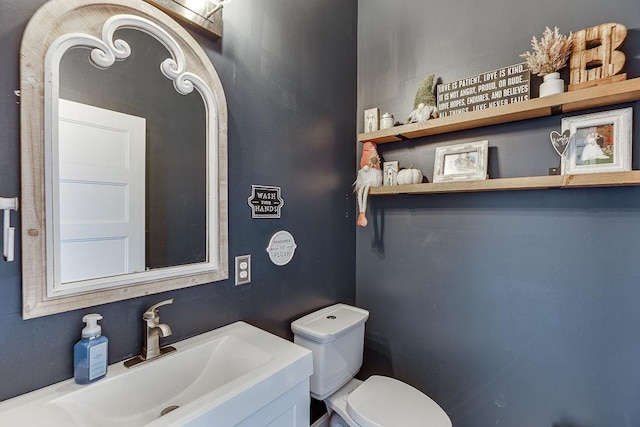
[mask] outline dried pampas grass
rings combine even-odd
[[[531,44],[534,52],[527,51],[519,56],[525,59],[532,73],[541,76],[555,72],[564,67],[571,53],[572,41],[572,32],[567,37],[559,33],[559,30],[556,26],[553,31],[547,26],[539,42],[534,34]]]

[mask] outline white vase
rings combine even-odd
[[[539,97],[543,97],[564,92],[564,81],[560,77],[560,72],[554,72],[543,76],[543,82],[539,88]]]

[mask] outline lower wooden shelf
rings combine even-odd
[[[471,192],[528,190],[539,189],[625,186],[640,186],[640,171],[630,171],[628,172],[619,172],[584,174],[525,177],[511,178],[501,178],[476,181],[428,183],[405,185],[372,187],[368,195],[373,196],[407,194],[425,194]]]

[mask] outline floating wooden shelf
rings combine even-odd
[[[504,191],[561,188],[605,187],[614,186],[633,186],[640,185],[640,171],[631,171],[629,172],[619,172],[584,174],[524,177],[491,179],[480,181],[448,182],[440,183],[428,183],[392,186],[371,187],[369,196],[408,194],[424,194],[468,192]]]
[[[424,123],[416,123],[398,126],[358,135],[358,142],[372,141],[378,144],[395,142],[427,136],[441,134],[492,125],[542,117],[640,100],[640,78],[634,79],[563,93],[542,98],[537,98],[522,102],[493,108],[440,118],[432,119]]]

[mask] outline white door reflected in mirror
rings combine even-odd
[[[56,265],[61,265],[53,287],[60,288],[73,286],[72,282],[99,277],[145,271],[145,138],[146,122],[144,118],[66,100],[59,99],[59,137],[58,142],[59,164],[59,208],[54,214],[60,227],[59,252],[54,251]]]

